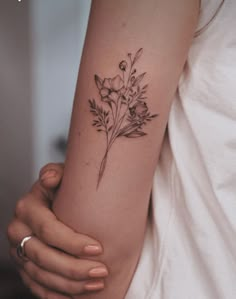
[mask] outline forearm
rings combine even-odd
[[[189,6],[190,13],[180,9],[178,19],[184,18],[185,21],[176,21],[173,25],[168,23],[167,16],[171,19],[176,18],[176,7],[172,7],[172,2],[148,0],[148,9],[144,1],[131,1],[116,2],[110,1],[94,1],[78,79],[72,118],[64,178],[54,206],[57,216],[73,228],[98,239],[104,246],[102,261],[108,265],[110,273],[105,290],[100,293],[85,296],[93,299],[124,298],[138,260],[143,241],[153,175],[158,159],[171,103],[192,36],[197,14],[197,6],[193,0]],[[103,78],[114,78],[119,75],[119,82],[114,82],[109,88]],[[102,106],[110,115],[102,115],[97,106]],[[126,59],[126,70],[118,63]],[[100,75],[94,81],[94,74]],[[190,2],[182,0],[182,5]],[[94,118],[97,122],[92,126]],[[187,23],[193,18],[192,24]],[[130,52],[133,56],[126,56]],[[137,77],[145,72],[144,76]],[[121,87],[126,88],[122,92]],[[135,63],[135,52],[137,59]],[[148,104],[148,109],[144,104]]]

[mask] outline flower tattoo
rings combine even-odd
[[[119,69],[121,73],[112,78],[101,78],[97,75],[94,76],[95,82],[98,89],[100,98],[102,105],[98,105],[95,99],[89,99],[90,111],[94,115],[93,125],[98,131],[104,133],[106,137],[106,148],[104,156],[101,162],[98,177],[97,188],[98,188],[105,170],[109,151],[116,139],[121,137],[132,138],[136,138],[148,135],[143,130],[143,126],[159,115],[150,113],[146,102],[147,98],[146,94],[148,85],[141,86],[142,81],[146,73],[142,73],[138,75],[135,66],[143,51],[141,47],[134,56],[134,58],[131,53],[128,53],[128,61],[122,60],[119,64]]]

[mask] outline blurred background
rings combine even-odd
[[[37,178],[39,169],[45,164],[52,161],[63,161],[77,76],[86,30],[90,6],[90,0],[0,0],[0,7],[0,269],[0,299],[22,299],[33,298],[22,285],[8,256],[8,246],[5,234],[6,228],[12,216],[17,199],[28,190],[33,181]]]

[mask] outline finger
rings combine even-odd
[[[54,177],[49,179],[47,184],[44,183],[39,180],[35,182],[31,188],[30,192],[29,194],[33,197],[35,201],[39,201],[43,203],[46,207],[51,209],[51,205],[53,200],[54,200],[57,189],[60,185],[60,178],[57,176]],[[47,182],[47,180],[44,181]]]
[[[64,163],[49,163],[47,164],[40,169],[39,176],[40,177],[46,172],[49,170],[55,170],[59,172],[63,172],[64,167]]]
[[[9,254],[13,261],[16,265],[18,267],[22,267],[25,262],[25,260],[19,257],[17,253],[16,247],[18,246],[25,236],[29,236],[32,235],[32,231],[26,225],[15,218],[9,225],[8,228],[7,234],[9,241],[10,245]]]
[[[105,277],[108,275],[108,271],[106,267],[102,263],[95,261],[91,260],[79,259],[68,255],[56,249],[47,246],[39,240],[33,236],[29,241],[25,243],[25,253],[28,259],[39,267],[49,272],[74,280],[80,280],[92,278],[96,277]]]
[[[98,273],[91,275],[85,273],[84,277],[87,276],[87,280],[81,279],[82,280],[76,279],[67,278],[52,272],[49,272],[33,263],[31,260],[25,261],[18,257],[17,253],[15,248],[11,248],[10,253],[13,260],[16,264],[18,266],[19,270],[23,268],[28,275],[31,279],[45,287],[52,289],[58,292],[61,292],[72,295],[74,294],[78,294],[87,290],[100,290],[104,287],[104,283],[103,279],[108,275],[98,275]],[[94,269],[98,270],[97,264],[94,264],[90,261],[86,261],[88,264],[88,268],[90,264],[90,269]],[[74,274],[77,269],[73,269],[73,277],[78,277],[78,273]],[[44,264],[44,262],[40,261],[40,264]],[[97,281],[102,282],[97,285]],[[81,269],[82,272],[82,266]],[[64,270],[63,273],[64,276]]]
[[[17,255],[17,253],[16,248],[12,247],[9,250],[9,254],[12,260],[15,264],[18,269],[23,268],[25,261]]]
[[[86,291],[87,290],[86,288],[88,283],[90,284],[94,283],[94,291],[96,290],[100,290],[104,288],[104,281],[101,279],[99,279],[100,284],[95,284],[99,281],[98,280],[94,280],[86,281],[87,280],[80,281],[70,280],[60,276],[53,273],[50,273],[32,263],[33,262],[28,262],[24,264],[24,269],[30,278],[42,286],[53,290],[57,292],[69,295],[77,295],[82,293]]]
[[[45,243],[49,245],[60,249],[72,255],[77,256],[95,256],[101,254],[103,250],[102,247],[98,241],[93,239],[88,236],[77,233],[76,232],[59,221],[53,213],[48,207],[44,199],[43,195],[37,190],[38,194],[30,194],[22,201],[18,202],[17,209],[17,217],[22,221],[28,226],[29,226],[36,236]]]
[[[98,241],[91,238],[85,235],[78,234],[73,230],[66,226],[61,222],[60,222],[49,208],[49,202],[45,200],[46,196],[39,184],[35,184],[34,189],[33,187],[32,192],[25,195],[22,199],[18,201],[16,209],[16,214],[17,218],[23,222],[44,242],[51,246],[56,247],[70,254],[77,256],[84,255],[88,255],[93,256],[101,254],[103,250],[101,245]],[[21,238],[16,241],[21,241]]]
[[[25,261],[17,255],[16,251],[16,247],[25,236],[28,236],[32,234],[32,231],[23,223],[14,218],[9,225],[7,231],[7,235],[10,245],[9,254],[11,258],[17,267],[17,268],[22,267]]]
[[[39,193],[44,196],[44,200],[53,200],[55,196],[54,197],[56,189],[60,186],[64,170],[64,164],[60,163],[56,164],[57,163],[51,163],[46,165],[40,170],[39,176],[39,180],[35,183],[31,189],[32,193],[37,196]]]
[[[7,231],[7,235],[9,242],[12,247],[17,247],[18,244],[22,241],[25,236],[28,236],[33,234],[32,230],[25,224],[17,219],[18,218],[14,218],[9,225]]]
[[[42,186],[46,188],[54,188],[58,187],[61,181],[63,175],[64,169],[64,164],[60,163],[56,164],[57,163],[52,163],[45,165],[40,171],[39,176],[39,180]]]
[[[90,260],[86,260],[78,259],[54,248],[48,247],[35,237],[34,237],[25,244],[25,252],[26,256],[38,266],[43,268],[48,271],[73,279],[84,279],[92,277],[106,277],[108,274],[108,270],[102,263]],[[17,227],[21,233],[18,234],[19,240],[16,238],[11,238],[11,245],[10,254],[15,263],[19,266],[22,266],[25,261],[19,258],[16,252],[16,248],[14,246],[18,245],[25,235],[30,235],[30,232],[24,224],[15,220],[16,229]],[[99,273],[93,275],[89,274],[90,270],[95,268],[97,269],[101,267],[104,268],[104,273],[99,274]]]
[[[25,284],[31,291],[31,292],[39,298],[42,299],[70,299],[70,297],[62,294],[57,293],[53,291],[47,289],[43,287],[31,279],[25,271],[21,270],[20,273],[22,279]]]

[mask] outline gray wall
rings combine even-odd
[[[41,165],[51,161],[57,161],[62,159],[62,157],[54,145],[58,137],[67,135],[78,70],[87,24],[90,5],[90,1],[86,0],[31,0],[31,20],[32,25],[31,29],[32,43],[32,69],[33,107],[34,130],[33,155],[33,174],[36,176]]]
[[[4,233],[8,219],[11,214],[17,197],[28,189],[30,182],[32,163],[32,139],[31,104],[31,76],[29,30],[29,1],[24,1],[24,6],[20,5],[14,0],[1,0],[0,3],[0,229],[0,242],[1,247],[0,254],[0,259],[5,259],[7,250]]]
[[[44,164],[50,161],[63,161],[63,155],[56,149],[55,144],[58,137],[67,135],[78,68],[83,45],[90,5],[90,1],[86,0],[23,0],[19,3],[15,0],[0,0],[0,7],[0,149],[0,264],[7,261],[7,242],[5,236],[5,229],[13,211],[17,198],[27,190],[32,182],[37,176],[39,168]]]

